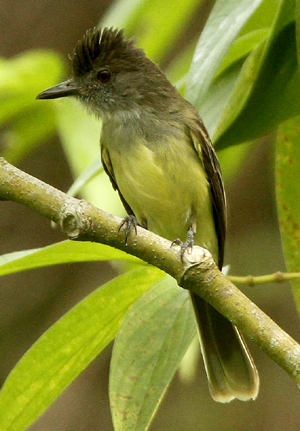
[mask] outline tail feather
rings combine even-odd
[[[191,294],[198,324],[202,352],[206,371],[208,378],[210,391],[214,400],[223,403],[229,402],[235,398],[241,400],[245,401],[256,398],[259,390],[259,379],[257,370],[242,335],[237,328],[209,304],[201,298],[195,295]]]

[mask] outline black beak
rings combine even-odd
[[[73,95],[79,95],[78,90],[81,88],[76,84],[75,84],[73,80],[69,80],[57,85],[49,88],[45,90],[38,94],[36,98],[39,99],[52,99],[70,96]]]

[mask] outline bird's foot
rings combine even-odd
[[[118,231],[120,232],[124,225],[125,227],[125,244],[127,245],[130,232],[133,230],[135,231],[135,234],[137,234],[137,227],[138,223],[136,217],[133,215],[129,215],[125,217],[120,224]]]
[[[192,228],[191,227],[188,229],[186,241],[184,242],[183,242],[178,238],[173,241],[172,240],[171,247],[175,245],[179,245],[181,249],[180,252],[180,256],[182,260],[184,260],[183,259],[185,252],[188,252],[192,250],[194,243],[194,238],[195,234]]]

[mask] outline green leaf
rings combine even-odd
[[[256,138],[262,134],[273,129],[278,123],[299,113],[300,89],[300,79],[297,67],[294,14],[295,4],[293,0],[281,1],[281,6],[269,36],[265,43],[260,44],[246,60],[229,101],[226,106],[214,137],[218,149]]]
[[[255,30],[244,35],[236,39],[232,44],[228,52],[222,62],[217,72],[217,76],[223,72],[226,68],[230,67],[233,63],[242,59],[251,53],[259,44],[262,41],[267,37],[270,32],[270,28],[264,28]]]
[[[41,105],[37,106],[33,105],[20,115],[13,119],[8,128],[2,135],[5,149],[3,155],[11,164],[16,164],[27,154],[56,131],[56,121],[54,109],[49,109],[49,106]]]
[[[127,314],[116,337],[111,364],[110,381],[109,387],[112,415],[115,431],[143,431],[147,429],[170,382],[196,331],[195,319],[189,294],[178,286],[174,279],[168,276],[157,283],[136,301]]]
[[[201,105],[203,97],[207,91],[225,55],[233,41],[249,18],[260,4],[262,0],[218,0],[215,4],[199,40],[190,70],[186,91],[186,96],[191,103],[201,112]]]
[[[300,268],[300,202],[299,195],[300,173],[300,115],[282,124],[279,128],[277,142],[276,184],[277,196],[277,201],[281,235],[283,248],[287,267],[289,272],[299,272]],[[300,313],[300,281],[292,281],[291,283],[294,297],[299,315]]]
[[[208,92],[203,96],[200,114],[209,133],[213,137],[216,128],[226,106],[229,101],[237,79],[240,73],[243,62],[242,60],[234,63],[222,73],[215,78],[210,87]]]
[[[126,253],[106,245],[90,242],[68,241],[65,241],[41,248],[15,252],[0,256],[0,275],[4,275],[41,267],[59,264],[75,262],[90,261],[122,260],[131,263],[138,263],[143,264],[142,261]]]
[[[298,0],[296,0],[295,18],[296,20],[296,36],[297,50],[297,54],[298,64],[300,61],[300,1]]]
[[[158,2],[157,0],[149,0],[135,1],[120,1],[113,5],[113,7],[107,14],[101,22],[101,25],[124,27],[127,34],[135,37],[139,44],[153,61],[160,61],[163,56],[193,17],[193,15],[199,7],[199,0],[166,0]]]
[[[68,195],[72,196],[76,196],[85,185],[94,178],[98,175],[103,172],[103,168],[100,159],[98,159],[93,163],[79,175],[70,188],[67,193]]]
[[[7,159],[14,163],[19,161],[22,157],[55,131],[55,121],[54,110],[52,106],[39,103],[35,99],[40,90],[55,84],[58,78],[63,72],[63,65],[60,56],[50,51],[44,51],[43,50],[26,52],[9,60],[0,59],[0,126],[5,125],[5,129],[2,135],[2,140],[4,144],[4,154]]]
[[[122,320],[127,310],[141,294],[162,276],[162,272],[151,267],[147,266],[129,272],[116,278],[95,291],[73,308],[46,332],[39,339],[18,363],[7,379],[0,393],[0,431],[22,431],[36,420],[59,395],[113,339]]]
[[[271,27],[273,23],[279,7],[282,1],[283,0],[263,0],[259,6],[256,10],[251,16],[241,31],[239,36],[242,36],[252,31],[264,28]]]
[[[53,85],[61,74],[63,70],[62,62],[60,56],[50,51],[37,50],[27,52],[8,60],[1,59],[0,64],[0,90],[1,94],[0,107],[0,126],[13,115],[17,114],[31,106],[38,106],[38,102],[35,99],[40,90],[49,86]]]

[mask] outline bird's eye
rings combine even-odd
[[[100,82],[105,83],[109,81],[111,77],[111,72],[109,70],[103,69],[105,70],[100,70],[97,74],[97,78]]]

